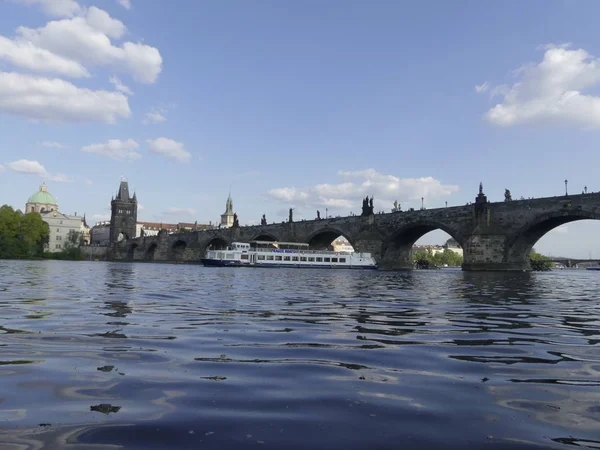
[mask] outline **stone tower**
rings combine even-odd
[[[231,194],[230,192],[227,200],[226,203],[226,209],[225,213],[221,215],[221,221],[220,226],[223,227],[232,227],[234,222],[233,201],[232,203]]]
[[[129,194],[128,183],[125,181],[121,181],[116,198],[111,199],[111,215],[110,238],[110,244],[126,239],[131,239],[136,237],[137,209],[137,201],[135,193],[131,198]]]

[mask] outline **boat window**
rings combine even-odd
[[[292,261],[299,261],[299,258],[295,256],[296,257],[292,257]]]
[[[338,262],[338,258],[331,258],[331,262],[336,263]]]
[[[324,262],[332,262],[330,261],[331,259],[330,258],[326,257],[325,259],[324,257]]]
[[[226,259],[233,259],[234,257],[235,256],[231,253],[227,253],[229,254],[226,254]]]
[[[242,260],[248,260],[248,255],[246,254],[242,254],[241,257]]]
[[[265,260],[265,256],[263,255],[258,255],[258,260]]]
[[[290,261],[290,257],[289,256],[285,256],[284,259],[284,261]]]
[[[323,262],[323,258],[321,257],[317,257],[316,260],[316,262]]]
[[[268,255],[267,258],[267,260],[271,261],[275,260],[274,259],[273,255]]]
[[[275,255],[275,260],[277,261],[281,261],[282,259],[282,257],[278,255],[276,257]]]
[[[339,262],[341,263],[345,263],[346,262],[346,258],[339,258]]]
[[[217,256],[218,259],[223,259],[223,253],[218,253]]]
[[[315,258],[313,257],[309,257],[308,260],[310,262],[314,262],[315,260]]]
[[[305,261],[303,262],[307,261],[307,257],[300,257],[300,261]]]

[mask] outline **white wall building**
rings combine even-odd
[[[89,244],[89,229],[85,223],[84,217],[73,215],[67,215],[55,210],[41,213],[42,220],[48,224],[49,228],[49,240],[44,251],[53,252],[60,252],[65,250],[69,244],[69,232],[75,232],[80,233],[83,237],[83,245]]]

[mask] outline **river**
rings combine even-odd
[[[0,446],[1,450],[46,449],[345,449],[547,449],[600,448],[600,272],[569,270],[541,273],[473,273],[450,270],[402,272],[292,269],[206,268],[194,265],[41,261],[0,261]]]

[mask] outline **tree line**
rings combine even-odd
[[[463,259],[462,255],[456,253],[451,250],[446,248],[443,252],[438,252],[434,253],[431,249],[427,249],[427,251],[418,251],[413,254],[413,260],[416,268],[421,269],[432,269],[445,266],[454,267],[460,267],[463,263]],[[543,255],[538,253],[533,249],[532,249],[529,256],[531,268],[535,271],[544,271],[551,270],[553,264],[549,257]]]
[[[41,258],[64,259],[81,259],[80,248],[82,238],[81,233],[71,230],[65,242],[65,249],[59,253],[43,252],[49,239],[49,228],[47,223],[43,221],[40,214],[36,212],[23,213],[7,205],[2,205],[0,209],[0,259],[26,259]]]

